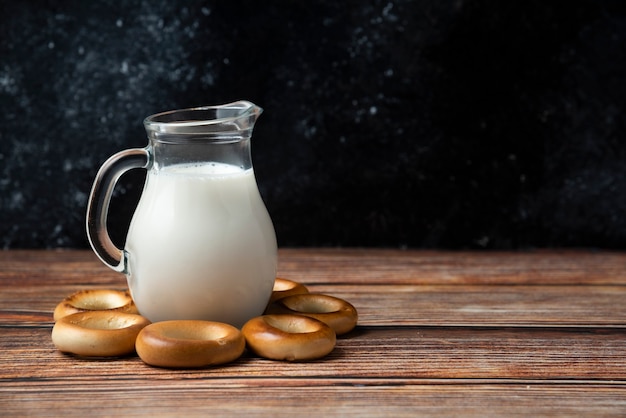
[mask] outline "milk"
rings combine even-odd
[[[240,327],[250,318],[262,314],[271,294],[277,266],[276,254],[277,246],[273,225],[260,196],[252,169],[243,170],[235,166],[219,163],[209,163],[202,165],[180,165],[149,171],[143,193],[131,222],[125,248],[128,259],[128,284],[139,312],[153,322],[174,319],[200,319],[224,322]]]

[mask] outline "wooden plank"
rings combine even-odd
[[[20,285],[27,279],[32,286],[45,285],[59,285],[70,284],[75,286],[86,285],[107,285],[126,282],[124,276],[111,270],[98,260],[93,252],[86,250],[5,250],[0,252],[0,282],[3,286]]]
[[[455,252],[371,249],[280,249],[280,273],[306,282],[323,283],[330,281],[334,283],[385,283],[440,284],[561,284],[565,285],[584,284],[626,284],[626,254],[620,252],[564,251],[477,252]]]
[[[626,388],[600,384],[578,385],[548,384],[495,384],[456,383],[422,384],[372,384],[366,380],[356,385],[349,382],[335,386],[310,385],[308,381],[301,381],[294,385],[293,379],[279,381],[277,386],[223,384],[222,380],[207,380],[203,388],[181,386],[165,389],[161,387],[136,387],[123,381],[119,383],[118,390],[108,391],[88,385],[79,387],[16,391],[8,394],[0,386],[0,408],[6,416],[54,416],[56,412],[68,417],[101,416],[149,416],[153,417],[182,416],[234,416],[311,417],[315,416],[350,417],[388,417],[455,416],[474,417],[519,415],[530,416],[622,416],[626,410]],[[289,383],[280,387],[280,382]]]
[[[577,285],[573,286],[553,285],[542,286],[538,285],[384,285],[384,292],[380,286],[365,285],[357,286],[352,285],[340,286],[309,286],[314,291],[319,291],[345,298],[355,305],[359,313],[359,323],[366,325],[454,326],[561,327],[565,326],[582,327],[626,327],[626,286]]]

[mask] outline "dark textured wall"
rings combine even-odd
[[[86,247],[84,224],[87,197],[98,166],[113,152],[146,144],[142,118],[158,111],[247,99],[266,109],[255,130],[253,152],[257,180],[275,224],[280,246],[371,246],[457,248],[598,247],[626,249],[626,105],[626,4],[622,1],[485,1],[481,0],[357,1],[1,1],[0,7],[0,248]],[[132,173],[120,182],[111,211],[113,236],[120,243],[141,187],[142,173]]]

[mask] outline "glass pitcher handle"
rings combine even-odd
[[[97,174],[89,197],[86,222],[87,234],[91,247],[102,262],[114,270],[122,273],[126,273],[126,257],[123,250],[119,249],[111,240],[107,227],[107,219],[110,201],[114,187],[120,177],[129,170],[137,168],[147,168],[151,162],[150,154],[147,148],[137,148],[121,151],[113,155],[102,165]]]

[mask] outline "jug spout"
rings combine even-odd
[[[229,120],[229,122],[233,123],[237,130],[244,130],[253,128],[256,121],[262,112],[262,108],[249,101],[243,100],[216,107],[217,109],[216,115],[218,119],[222,119]]]

